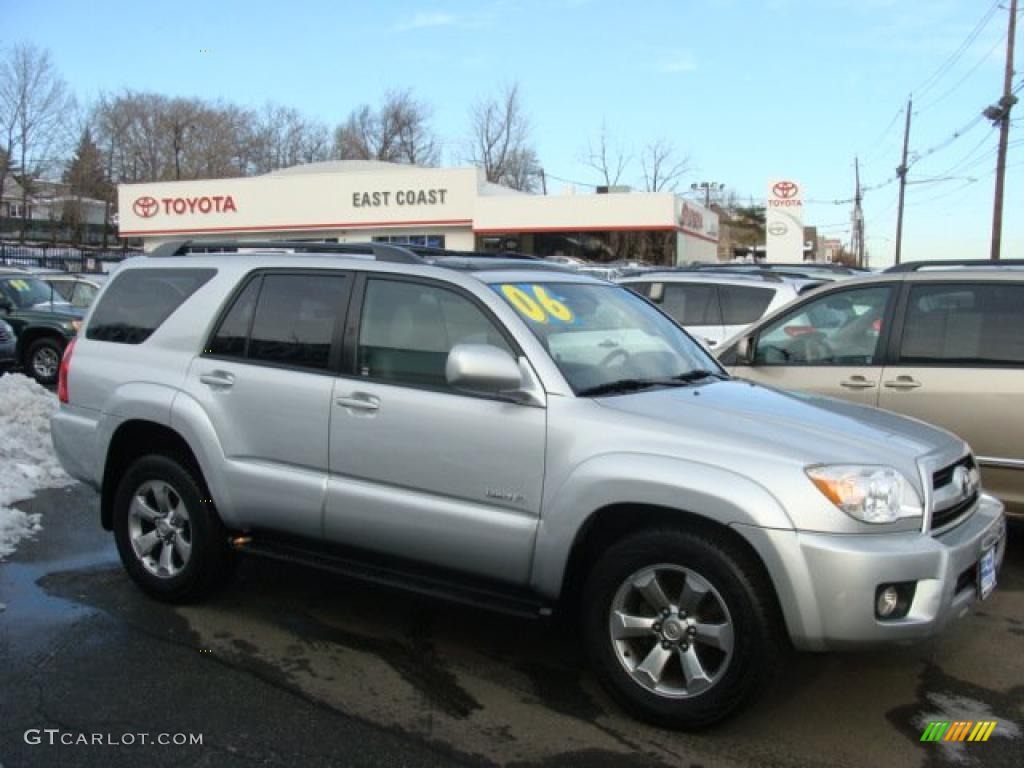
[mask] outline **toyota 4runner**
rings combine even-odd
[[[701,727],[728,715],[764,681],[787,647],[819,650],[918,640],[932,635],[994,588],[1006,545],[1003,505],[981,491],[970,447],[944,430],[872,408],[733,380],[706,351],[649,301],[624,288],[525,259],[487,258],[382,245],[245,244],[246,253],[200,253],[231,244],[169,244],[125,264],[102,291],[61,364],[52,439],[67,471],[101,491],[101,525],[112,531],[127,574],[147,593],[169,602],[197,599],[224,579],[235,552],[301,561],[357,577],[516,613],[542,616],[559,609],[580,622],[580,638],[599,678],[623,708],[668,727]]]

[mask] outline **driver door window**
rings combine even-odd
[[[893,285],[875,285],[866,288],[836,291],[804,303],[763,328],[757,336],[753,365],[736,371],[739,375],[783,388],[801,390],[873,404],[877,401],[882,330],[893,293]]]

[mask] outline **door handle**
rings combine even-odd
[[[337,405],[348,409],[371,412],[379,411],[380,403],[379,398],[373,396],[353,394],[353,395],[338,396],[335,400]]]
[[[921,386],[921,383],[909,376],[899,376],[894,380],[885,381],[884,386],[892,389],[907,390],[917,388]]]
[[[841,381],[840,385],[846,388],[853,389],[863,389],[872,388],[876,386],[874,382],[867,380],[864,376],[855,375]]]
[[[200,382],[209,386],[217,388],[230,388],[234,382],[234,376],[230,373],[223,371],[214,371],[209,373],[200,374],[199,378]]]

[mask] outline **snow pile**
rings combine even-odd
[[[0,377],[0,559],[10,555],[18,541],[40,530],[40,514],[27,514],[10,506],[15,503],[30,498],[40,489],[67,485],[74,482],[63,470],[57,460],[51,441],[49,419],[57,407],[56,397],[33,380],[21,374],[9,374]]]

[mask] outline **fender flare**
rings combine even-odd
[[[557,599],[561,593],[571,553],[586,525],[599,510],[615,505],[643,505],[679,510],[725,526],[738,525],[793,530],[794,526],[780,501],[764,486],[739,473],[714,465],[651,454],[615,452],[594,457],[577,466],[557,489],[545,494],[544,512],[537,533],[531,579],[532,587],[547,598]]]

